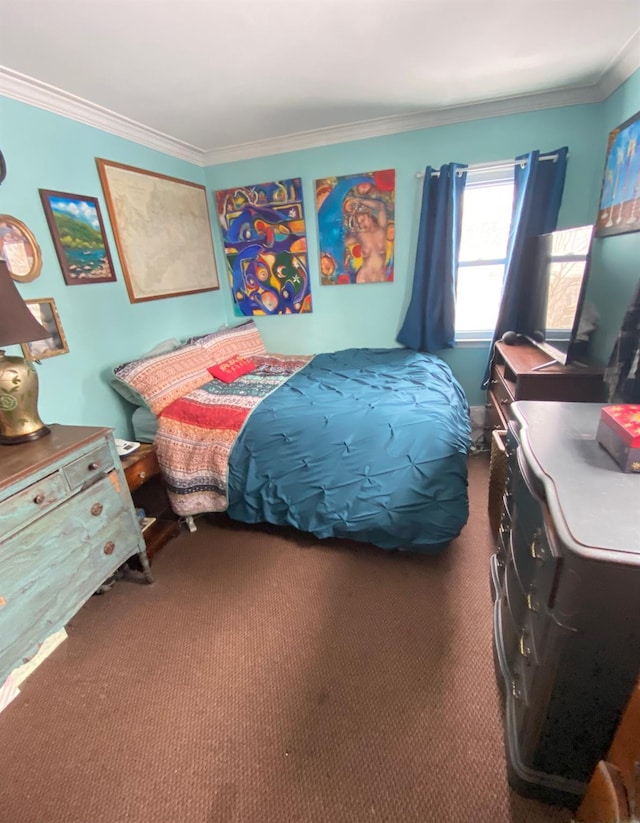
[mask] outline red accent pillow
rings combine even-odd
[[[217,364],[208,368],[209,373],[214,377],[226,383],[232,382],[238,378],[252,371],[257,367],[253,360],[242,357],[237,354]]]

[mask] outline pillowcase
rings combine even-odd
[[[157,415],[172,402],[210,380],[208,369],[211,362],[205,349],[197,346],[185,345],[171,352],[127,363],[115,368],[114,373],[115,378],[126,385],[143,398],[144,403]]]
[[[113,369],[114,376],[111,380],[111,384],[112,388],[131,404],[145,408],[149,408],[143,396],[128,384],[115,375],[117,370],[128,364],[122,364],[122,366],[118,366]],[[152,349],[133,362],[173,351],[181,347],[182,343],[177,338],[171,338],[158,344]]]
[[[266,354],[266,348],[259,331],[253,320],[234,327],[224,328],[209,334],[190,338],[187,343],[200,347],[207,352],[208,366],[215,365],[229,359],[235,355],[246,358]]]
[[[234,356],[218,364],[208,368],[208,372],[214,377],[226,383],[230,383],[242,376],[252,371],[256,368],[255,362],[235,354]]]

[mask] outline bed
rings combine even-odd
[[[467,455],[470,444],[470,421],[465,395],[446,363],[436,356],[400,349],[352,349],[301,357],[268,353],[253,321],[192,339],[176,350],[116,367],[114,377],[141,397],[158,419],[155,443],[171,504],[178,516],[191,517],[206,512],[226,511],[231,518],[245,522],[292,526],[322,538],[339,537],[367,542],[383,548],[425,552],[439,552],[459,534],[468,517]],[[230,363],[246,371],[227,382],[219,367]]]

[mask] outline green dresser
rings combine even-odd
[[[46,637],[63,627],[105,579],[132,555],[137,554],[147,581],[152,582],[145,545],[110,429],[53,425],[49,436],[25,444],[0,447],[0,685],[13,669],[33,656]]]

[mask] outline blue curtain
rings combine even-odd
[[[462,197],[467,175],[465,165],[453,163],[441,167],[438,174],[428,165],[425,172],[412,294],[404,321],[396,340],[406,347],[418,351],[434,352],[454,346],[456,278],[462,214]]]
[[[529,270],[527,265],[531,238],[552,231],[556,228],[565,180],[568,148],[564,147],[548,154],[558,155],[555,160],[540,160],[540,152],[536,151],[517,157],[514,172],[514,203],[500,307],[487,364],[481,388],[486,388],[489,378],[494,344],[507,330],[520,331],[529,297],[527,286]]]

